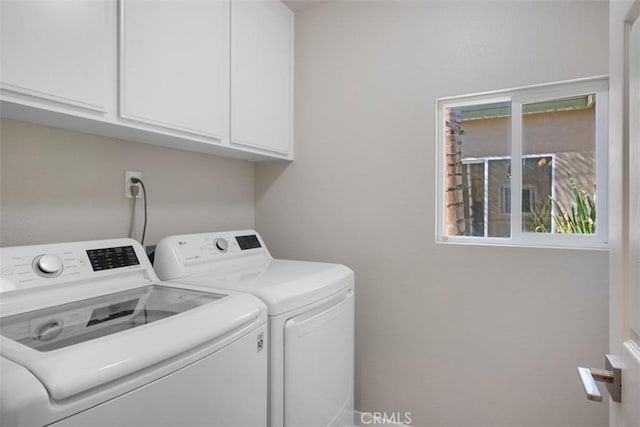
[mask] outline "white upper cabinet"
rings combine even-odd
[[[232,145],[246,146],[278,153],[282,155],[292,155],[293,86],[293,13],[284,4],[277,0],[262,0],[258,1],[232,0],[231,7],[231,141]]]
[[[225,156],[253,160],[293,158],[292,128],[293,14],[284,4],[277,0],[0,0],[0,112],[3,117],[121,139]]]
[[[229,39],[230,5],[228,1],[168,0],[158,1],[122,0],[120,6],[120,118],[223,141],[228,138],[229,80]]]
[[[109,103],[110,77],[109,65],[113,63],[112,54],[114,32],[111,27],[114,23],[110,11],[109,1],[91,0],[68,0],[64,1],[46,0],[1,0],[0,5],[1,24],[0,37],[0,50],[1,54],[0,79],[3,99],[47,104],[53,108],[61,107],[92,114],[105,113]]]

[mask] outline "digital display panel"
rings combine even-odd
[[[140,264],[135,252],[133,246],[124,246],[122,247],[106,248],[90,250],[86,251],[90,261],[93,271],[99,271],[136,265]]]
[[[253,249],[262,247],[256,235],[246,235],[244,236],[236,236],[236,240],[240,246],[241,250]]]

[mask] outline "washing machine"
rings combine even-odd
[[[159,281],[142,247],[131,238],[97,241],[0,248],[1,275],[0,314],[0,426],[110,427],[171,426],[264,426],[267,422],[267,313],[265,304],[253,296],[232,291]]]
[[[340,264],[273,259],[260,235],[252,230],[237,231],[184,235],[167,237],[158,243],[155,254],[154,268],[161,279],[251,293],[267,304],[269,329],[269,426],[274,427],[320,427],[353,424],[354,334],[354,273],[348,268]]]

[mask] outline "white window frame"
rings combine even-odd
[[[437,161],[436,174],[436,242],[462,244],[599,249],[606,249],[608,244],[608,128],[608,76],[588,78],[467,95],[442,98],[436,99],[436,157]],[[450,236],[446,235],[445,212],[445,190],[444,185],[446,168],[444,143],[446,126],[444,113],[447,108],[506,102],[511,102],[511,134],[510,147],[512,159],[522,159],[522,106],[526,104],[585,95],[596,94],[595,114],[596,186],[597,190],[596,209],[596,233],[587,235],[579,234],[557,234],[552,220],[552,234],[522,231],[521,193],[522,189],[522,161],[511,162],[511,237],[506,237],[466,236]]]

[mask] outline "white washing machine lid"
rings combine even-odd
[[[335,294],[346,288],[352,287],[354,283],[354,276],[353,271],[344,265],[327,263],[263,258],[254,258],[253,260],[237,265],[232,269],[222,268],[177,279],[182,283],[251,293],[261,299],[267,305],[268,315],[274,316],[299,308]]]
[[[207,344],[214,346],[217,339],[227,338],[229,334],[253,328],[267,320],[264,305],[251,296],[242,294],[223,295],[206,289],[199,290],[161,282],[106,295],[7,316],[0,319],[0,355],[23,366],[35,375],[47,390],[53,400],[61,400],[137,372]]]

